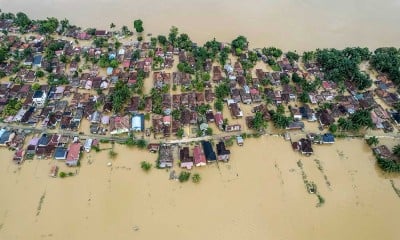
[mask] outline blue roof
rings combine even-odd
[[[116,58],[116,54],[112,53],[110,53],[109,56],[109,60],[115,59]]]
[[[41,98],[43,96],[44,92],[40,90],[39,90],[35,91],[35,92],[33,96],[33,98]]]
[[[204,152],[205,155],[207,160],[210,161],[215,161],[217,158],[215,153],[210,142],[208,141],[202,141],[202,144]]]
[[[332,143],[330,142],[335,142],[335,140],[333,134],[327,133],[323,135],[322,138],[323,142]]]
[[[59,159],[64,158],[66,158],[67,154],[67,149],[62,147],[59,147],[55,149],[55,153],[54,157]]]
[[[108,67],[107,70],[107,75],[111,75],[113,71],[113,68],[112,67]]]
[[[33,64],[36,65],[37,65],[41,64],[42,56],[43,55],[38,55],[34,56]]]
[[[12,132],[10,131],[7,131],[3,132],[3,133],[0,138],[0,143],[3,144],[7,141],[8,141],[10,136]]]
[[[48,144],[50,140],[49,136],[48,136],[45,134],[44,133],[40,139],[39,138],[38,145],[40,145],[44,146],[48,145]]]

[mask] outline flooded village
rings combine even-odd
[[[154,169],[148,178],[144,175],[151,168],[167,169],[169,178],[185,182],[191,174],[194,183],[205,181],[199,188],[217,177],[224,179],[214,186],[214,194],[223,188],[232,199],[236,194],[231,184],[246,192],[251,180],[255,182],[249,162],[253,160],[269,174],[254,173],[258,178],[283,186],[287,180],[300,176],[302,180],[289,195],[317,196],[311,215],[317,216],[316,209],[324,205],[326,196],[333,200],[332,186],[323,165],[335,170],[340,169],[336,164],[345,164],[355,169],[359,166],[368,167],[361,175],[367,179],[372,170],[395,178],[400,170],[400,148],[398,135],[400,120],[400,98],[397,86],[400,82],[400,77],[388,69],[382,56],[400,57],[399,49],[384,48],[371,52],[366,48],[326,49],[299,53],[271,47],[252,49],[244,35],[227,44],[213,39],[200,46],[190,40],[189,36],[173,26],[167,36],[144,34],[141,20],[135,23],[134,31],[124,27],[118,31],[112,23],[109,29],[80,28],[72,25],[66,20],[53,19],[31,21],[27,16],[2,13],[0,19],[0,78],[0,146],[4,156],[2,160],[16,163],[3,168],[20,175],[24,168],[46,164],[46,170],[33,170],[39,179],[68,178],[50,183],[49,189],[57,182],[76,187],[72,179],[79,179],[88,171],[88,185],[99,175],[108,176],[107,180],[99,180],[112,191],[123,191],[111,183],[111,176],[117,171],[126,171],[120,176],[136,178],[145,187],[158,185],[176,192],[184,191],[167,181],[163,170]],[[357,170],[345,170],[351,187],[345,188],[338,177],[330,176],[347,191],[355,192],[361,183],[356,183]],[[306,173],[310,164],[315,164],[323,179],[316,183]],[[399,183],[391,179],[391,186],[384,189],[400,196]],[[152,193],[160,199],[164,196],[149,191],[144,194],[153,205]],[[41,214],[41,205],[46,194],[45,189],[35,216]],[[178,200],[170,196],[168,204],[175,208]],[[279,236],[294,237],[278,227]],[[242,170],[248,182],[238,184]],[[259,235],[253,232],[248,234],[256,238],[268,234],[262,230]],[[321,163],[320,159],[334,159],[338,163]],[[94,198],[90,191],[87,203],[90,207]],[[354,193],[357,205],[362,205],[359,195]],[[348,158],[343,151],[358,162],[346,162]],[[272,199],[277,202],[290,202],[285,195],[284,200]],[[133,232],[140,232],[142,228],[135,225]],[[231,202],[227,207],[232,210],[237,208]],[[179,202],[189,210],[188,203]],[[378,177],[377,184],[382,184],[383,180]],[[358,150],[363,159],[357,159]],[[210,171],[198,173],[202,168]],[[142,180],[153,177],[157,180]],[[143,226],[152,226],[146,221]],[[151,210],[151,216],[158,214]],[[182,223],[173,227],[180,228]],[[0,235],[2,226],[0,218]]]

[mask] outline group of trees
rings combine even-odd
[[[400,50],[393,47],[389,47],[387,48],[380,48],[376,49],[370,60],[372,66],[379,71],[388,74],[388,75],[393,82],[398,85],[400,84]]]
[[[357,86],[359,90],[362,90],[371,87],[372,82],[368,75],[361,72],[358,66],[361,62],[369,59],[370,54],[368,48],[361,48],[357,47],[355,48],[347,48],[341,51],[336,49],[324,49],[322,50],[318,49],[315,54],[316,61],[322,66],[324,72],[327,79],[333,81],[337,83],[347,81],[351,81]]]
[[[239,36],[231,42],[231,46],[234,51],[234,53],[238,56],[240,56],[243,51],[247,50],[249,42],[248,42],[246,37],[242,36]]]
[[[4,117],[8,116],[12,116],[14,115],[21,109],[22,105],[21,101],[20,101],[17,99],[10,99],[5,107],[2,112],[2,116]]]
[[[352,131],[358,131],[363,128],[372,128],[374,124],[371,118],[370,111],[368,110],[362,109],[364,110],[358,110],[347,118],[339,118],[338,122],[338,126],[341,131],[347,131],[345,132]]]
[[[118,81],[116,82],[114,90],[110,96],[110,99],[112,103],[113,109],[113,110],[115,113],[119,113],[122,109],[127,100],[130,98],[131,94],[130,89],[125,85],[127,84],[121,81]]]

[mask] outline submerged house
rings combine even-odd
[[[131,130],[134,131],[138,132],[143,131],[144,131],[144,114],[137,114],[132,117],[132,125]]]
[[[75,142],[70,145],[66,160],[65,162],[67,166],[77,166],[79,161],[81,150],[81,145],[79,142]]]
[[[213,149],[212,144],[208,141],[202,141],[201,143],[203,148],[206,159],[208,163],[213,162],[215,162],[217,159],[216,155]]]
[[[160,147],[159,152],[159,157],[158,164],[160,168],[165,168],[174,166],[173,165],[173,157],[171,147],[167,145],[164,145]]]
[[[110,120],[110,134],[112,135],[125,133],[129,132],[130,126],[130,121],[129,116],[125,116],[123,117],[115,116],[117,117],[112,117]]]
[[[59,160],[66,160],[68,151],[66,148],[62,147],[57,147],[55,150],[54,159]]]
[[[184,148],[180,149],[180,167],[183,168],[191,169],[192,168],[194,164],[193,163],[193,157],[189,156],[189,147],[182,147]]]
[[[206,163],[206,158],[202,149],[200,146],[195,146],[193,150],[193,160],[196,167],[203,166],[205,166],[207,162]]]
[[[223,141],[221,141],[216,145],[217,151],[217,157],[219,161],[229,161],[230,155],[230,150],[227,150]]]
[[[312,154],[313,154],[312,143],[310,139],[309,139],[301,138],[298,143],[299,149],[299,150],[303,155],[307,155],[308,156]]]

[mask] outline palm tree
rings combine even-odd
[[[110,24],[110,29],[112,29],[116,27],[117,26],[113,23]]]
[[[395,146],[394,146],[392,150],[394,155],[398,157],[400,157],[400,144],[399,144]]]
[[[366,140],[367,144],[371,146],[373,145],[375,146],[379,144],[379,139],[375,136],[373,136],[367,139]]]

